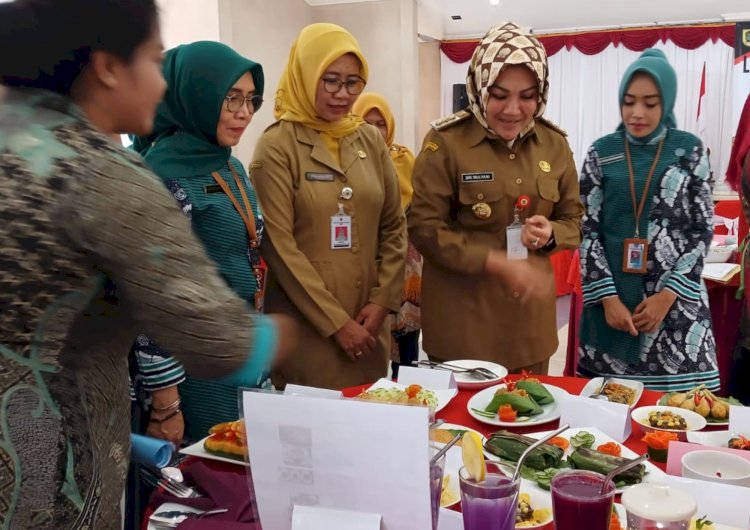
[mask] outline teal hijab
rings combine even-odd
[[[164,99],[158,108],[152,135],[134,138],[133,148],[141,154],[156,174],[165,179],[182,178],[208,174],[225,166],[231,155],[231,149],[217,144],[216,132],[226,95],[239,78],[247,72],[251,72],[256,88],[256,94],[263,95],[264,77],[261,65],[243,57],[226,45],[211,41],[201,41],[177,47],[166,52],[163,64],[163,73],[167,83],[167,89]]]
[[[636,143],[648,143],[656,137],[661,135],[666,128],[676,128],[676,119],[673,111],[677,92],[677,77],[675,71],[661,50],[653,48],[648,48],[628,68],[623,76],[619,90],[619,104],[622,109],[626,92],[635,74],[640,73],[648,74],[653,79],[659,90],[662,101],[662,114],[659,127],[647,137],[636,139],[628,136],[630,140]],[[625,130],[624,124],[620,123],[617,130]]]

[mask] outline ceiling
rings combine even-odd
[[[432,20],[426,34],[434,38],[454,38],[482,36],[495,23],[506,20],[511,20],[525,27],[531,27],[536,33],[547,33],[555,31],[570,31],[608,27],[643,25],[658,23],[683,23],[720,22],[725,14],[727,20],[750,20],[750,1],[746,0],[525,0],[499,0],[498,5],[491,5],[489,0],[417,0],[421,11]],[[462,20],[452,20],[451,15],[460,15]],[[440,31],[443,35],[434,35]]]

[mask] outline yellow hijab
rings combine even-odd
[[[355,38],[346,30],[338,25],[327,23],[316,23],[305,27],[291,47],[289,58],[281,77],[277,90],[274,113],[276,119],[297,122],[336,138],[341,138],[355,131],[363,122],[361,118],[350,115],[334,122],[329,122],[321,119],[316,115],[315,104],[317,88],[323,73],[338,58],[348,53],[355,54],[362,66],[360,75],[366,82],[368,77],[368,65]]]
[[[360,95],[353,107],[353,113],[363,118],[373,109],[378,110],[385,120],[387,132],[385,141],[389,148],[391,157],[397,173],[401,194],[401,205],[404,210],[410,203],[413,195],[412,176],[415,160],[413,153],[407,147],[394,144],[395,132],[395,120],[392,112],[385,98],[378,93],[368,92]]]

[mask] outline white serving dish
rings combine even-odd
[[[205,450],[204,443],[208,436],[207,437],[191,445],[179,450],[179,453],[202,458],[220,461],[234,464],[249,467],[249,463],[213,454]]]
[[[459,368],[471,369],[476,368],[483,368],[489,370],[497,375],[496,378],[484,380],[477,379],[463,373],[453,373],[459,389],[470,390],[479,390],[500,383],[508,374],[508,370],[503,366],[499,364],[487,361],[479,360],[451,360],[446,364]]]
[[[457,388],[436,390],[422,387],[434,393],[437,399],[437,405],[435,412],[440,411],[457,395],[458,391]],[[404,391],[408,386],[390,380],[386,378],[382,378],[366,389],[367,391],[379,388],[396,388]]]
[[[632,409],[638,403],[642,395],[644,387],[643,382],[626,379],[603,377],[597,377],[588,381],[579,395],[586,397],[599,393],[605,381],[622,385],[631,388],[635,393],[633,400],[634,401],[628,405]]]
[[[685,453],[681,459],[683,477],[738,486],[750,487],[750,461],[733,454],[711,450],[701,450]]]
[[[709,249],[709,251],[705,259],[705,263],[724,263],[730,260],[737,248],[737,245],[712,245]]]
[[[484,410],[491,401],[497,390],[507,386],[504,384],[498,385],[482,390],[470,398],[467,404],[467,409],[470,415],[478,421],[491,425],[505,427],[514,427],[536,425],[542,424],[554,421],[560,418],[562,409],[561,400],[569,392],[559,387],[544,383],[544,385],[554,397],[554,402],[544,405],[540,405],[543,410],[541,414],[530,416],[525,416],[523,420],[519,419],[514,422],[506,422],[500,421],[496,414],[492,419],[476,413],[473,409]]]
[[[699,414],[689,410],[676,407],[662,406],[654,405],[656,406],[645,406],[634,409],[631,413],[631,417],[637,423],[644,433],[657,431],[672,432],[676,433],[680,441],[687,441],[687,432],[692,431],[699,431],[706,427],[707,423],[705,418]],[[654,411],[659,412],[671,412],[684,418],[687,425],[687,429],[683,430],[656,428],[651,426],[648,421],[648,414]]]

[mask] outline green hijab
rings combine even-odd
[[[673,111],[677,92],[677,77],[675,71],[668,61],[664,53],[660,49],[648,48],[627,69],[620,84],[619,93],[619,105],[623,106],[625,94],[635,74],[641,72],[647,74],[652,77],[659,90],[662,101],[662,114],[659,127],[647,137],[637,139],[637,143],[647,143],[661,134],[665,128],[676,128],[676,119]],[[625,130],[624,124],[620,123],[617,130]]]
[[[251,72],[256,88],[256,94],[263,95],[264,77],[261,65],[245,58],[223,43],[209,41],[201,41],[177,47],[166,52],[163,64],[163,73],[167,83],[167,90],[163,101],[158,107],[152,134],[134,138],[133,148],[141,154],[156,174],[164,179],[181,178],[208,174],[225,166],[231,155],[231,149],[217,144],[216,132],[226,95],[239,78],[247,72]]]

